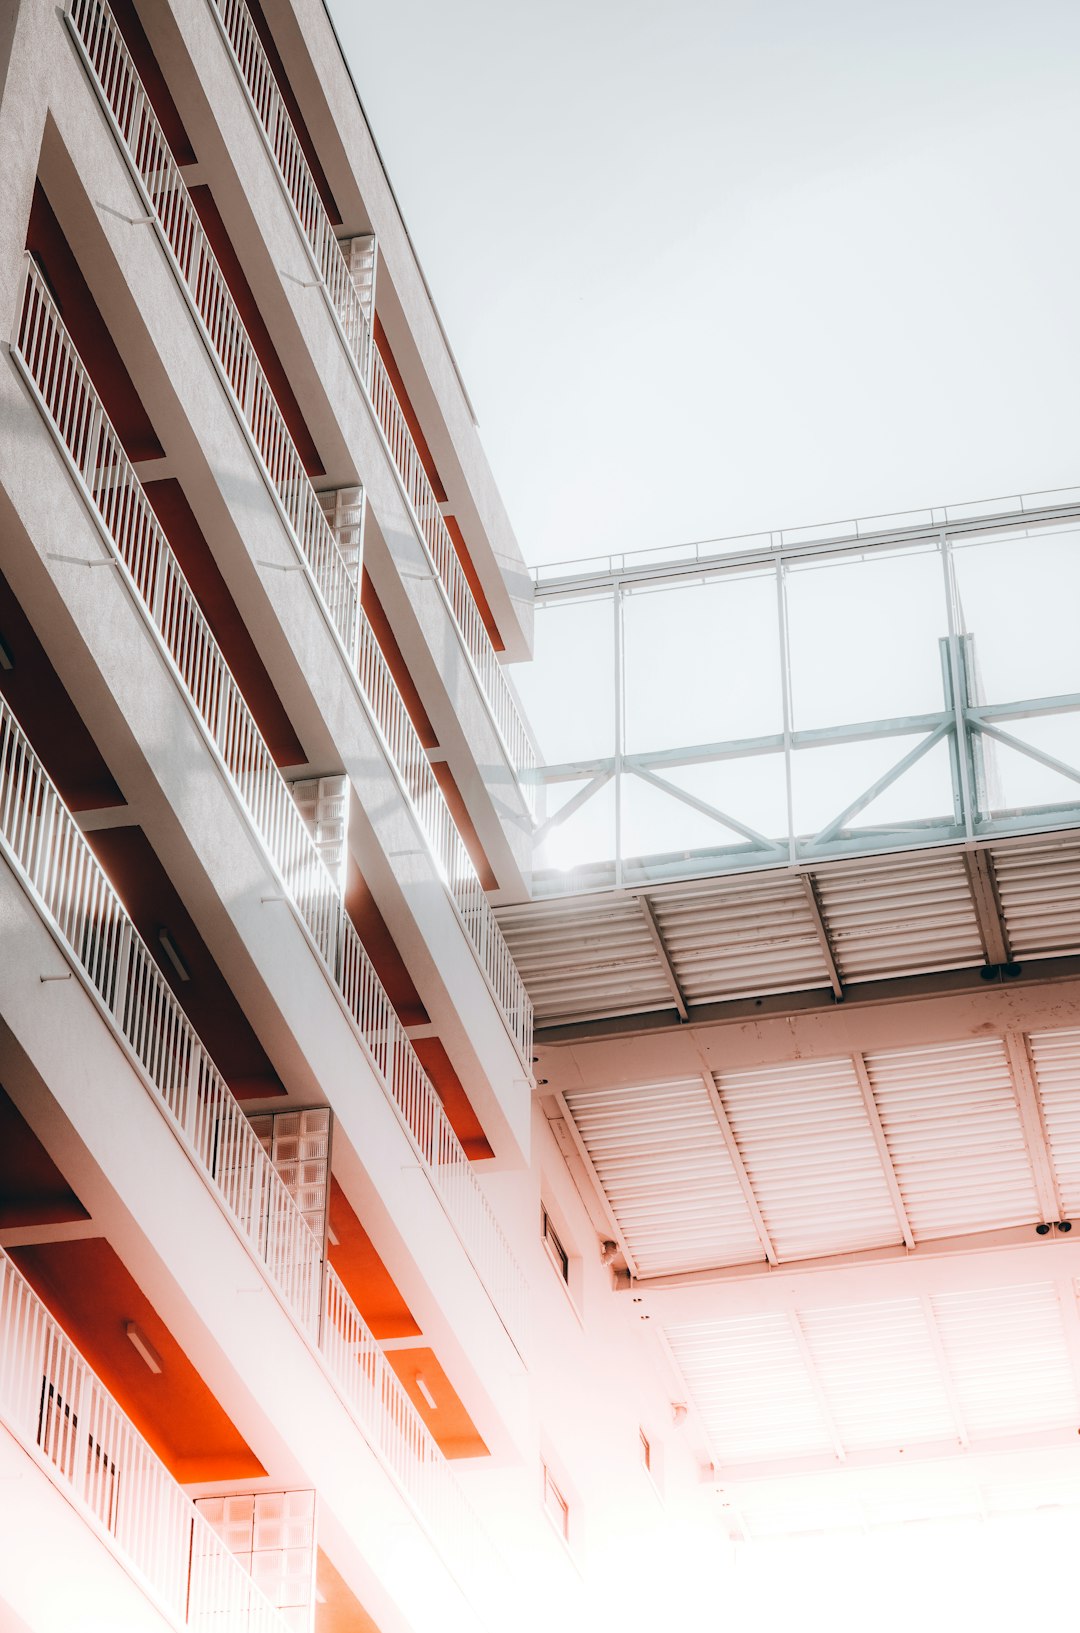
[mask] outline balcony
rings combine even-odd
[[[5,1253],[0,1248],[0,1419],[38,1466],[43,1469],[174,1626],[231,1633],[288,1633],[288,1626],[188,1498],[73,1345]]]
[[[323,1368],[375,1456],[440,1549],[451,1559],[484,1559],[489,1546],[446,1461],[338,1277],[322,1257],[322,1249],[259,1139],[187,1020],[150,953],[6,703],[0,702],[0,850],[164,1116]],[[0,1399],[4,1373],[0,1355]],[[446,1123],[442,1137],[454,1138]]]
[[[276,766],[63,325],[41,275],[31,261],[17,340],[12,350],[137,604],[153,631],[220,768],[259,837],[301,926],[456,1232],[509,1334],[524,1345],[525,1282],[438,1098],[343,907],[341,897]],[[387,670],[377,668],[377,647],[367,658],[387,693],[394,687]],[[486,919],[481,916],[472,928],[481,933]],[[408,745],[403,727],[398,744]]]
[[[368,400],[405,497],[416,533],[429,559],[458,638],[530,811],[535,807],[535,751],[500,664],[384,362],[372,342],[371,327],[361,309],[358,294],[245,0],[211,0],[211,5],[299,225],[326,298]]]
[[[180,288],[189,304],[319,605],[340,647],[352,683],[434,859],[490,991],[525,1067],[531,1069],[532,1009],[477,874],[359,602],[358,585],[335,540],[162,131],[110,12],[96,0],[72,0],[67,15],[74,39],[124,155],[150,211]]]

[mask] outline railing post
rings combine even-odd
[[[121,927],[116,962],[113,993],[110,1006],[118,1027],[126,1038],[128,1035],[128,987],[131,964],[132,950],[133,924],[125,917]]]

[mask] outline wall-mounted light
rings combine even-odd
[[[608,1266],[613,1262],[617,1255],[619,1250],[616,1242],[609,1240],[603,1241],[600,1257],[600,1262],[602,1266]]]
[[[151,1372],[158,1376],[163,1370],[163,1364],[160,1356],[150,1343],[145,1334],[135,1321],[128,1321],[125,1326],[126,1335],[133,1346]]]
[[[438,1410],[438,1404],[431,1390],[422,1374],[416,1373],[414,1381],[417,1389],[429,1407],[433,1410]]]
[[[0,670],[7,672],[13,671],[14,666],[14,657],[10,647],[2,635],[0,635]]]
[[[179,951],[170,933],[165,927],[158,929],[158,937],[159,943],[174,968],[179,979],[185,983],[190,981],[190,972]]]

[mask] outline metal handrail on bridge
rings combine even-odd
[[[808,557],[895,546],[904,543],[1013,526],[1039,526],[1080,516],[1080,486],[984,499],[863,518],[845,519],[807,526],[709,538],[653,548],[646,547],[536,565],[530,571],[539,600],[599,588],[615,580],[647,582],[707,572],[711,573]]]

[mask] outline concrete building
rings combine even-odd
[[[0,1628],[35,1633],[178,1629],[385,1633],[702,1621],[745,1542],[943,1514],[992,1516],[1075,1502],[1080,1494],[1080,1232],[1080,865],[1076,658],[1064,581],[1080,508],[1076,494],[723,544],[708,555],[628,558],[529,576],[485,461],[468,399],[321,0],[21,0],[0,18],[0,1248]],[[739,684],[717,688],[709,667],[722,647]]]

